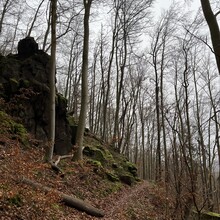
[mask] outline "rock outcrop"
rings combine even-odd
[[[19,42],[18,47],[18,54],[11,54],[5,57],[0,55],[0,97],[4,99],[9,105],[9,109],[10,115],[20,118],[28,131],[33,134],[37,138],[46,141],[48,137],[49,115],[49,95],[50,91],[49,86],[50,62],[50,56],[44,52],[38,49],[38,45],[33,38],[27,37]],[[67,101],[61,94],[57,93],[56,96],[56,129],[55,152],[62,155],[68,153],[72,148],[70,127],[67,118]]]

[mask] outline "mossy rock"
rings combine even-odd
[[[77,127],[77,123],[78,123],[76,119],[72,116],[69,115],[67,118],[68,121],[70,126],[72,126]]]
[[[95,160],[99,161],[103,164],[105,162],[107,162],[104,152],[97,148],[93,147],[86,146],[83,150],[83,154],[89,157],[90,157]]]
[[[106,171],[105,173],[108,179],[109,180],[113,182],[115,182],[120,181],[119,177],[114,173],[109,171]]]
[[[88,163],[98,168],[103,168],[103,167],[100,161],[89,159],[88,158],[87,163]]]
[[[3,134],[7,134],[14,135],[14,137],[18,139],[21,143],[25,145],[25,146],[28,145],[28,135],[26,130],[23,125],[16,122],[12,119],[9,115],[2,111],[0,111],[0,133]]]
[[[112,163],[112,167],[113,169],[117,169],[119,167],[117,163],[113,162],[115,163]]]
[[[132,175],[136,177],[137,175],[137,167],[132,163],[128,161],[126,163],[127,169]]]
[[[114,159],[112,155],[108,149],[102,148],[101,150],[104,152],[105,156],[105,157],[109,162],[114,163]]]
[[[61,94],[59,93],[57,94],[56,95],[56,105],[59,106],[60,110],[61,108],[65,113],[66,111],[67,103],[67,99]]]
[[[1,126],[0,133],[2,134],[11,133],[11,117],[9,115],[2,111],[0,111],[0,128]]]
[[[124,175],[119,176],[119,178],[121,181],[122,182],[126,184],[131,186],[132,185],[136,182],[135,178],[133,176],[126,174]]]

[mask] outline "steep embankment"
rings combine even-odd
[[[52,192],[45,193],[40,189],[35,189],[30,186],[23,183],[21,178],[25,177],[51,188],[87,201],[95,207],[104,211],[105,215],[104,219],[169,219],[164,217],[165,213],[163,190],[155,186],[143,181],[136,182],[135,167],[123,157],[111,152],[107,145],[91,134],[87,133],[84,144],[85,159],[80,162],[73,162],[68,158],[60,161],[59,165],[62,170],[64,175],[60,175],[50,168],[52,167],[44,162],[44,145],[39,146],[39,141],[31,138],[22,125],[16,122],[9,116],[1,111],[1,120],[0,125],[1,129],[0,136],[0,219],[22,219],[26,220],[35,219],[97,219],[75,209],[66,206],[61,202],[61,198]]]
[[[136,167],[120,154],[89,131],[85,132],[84,145],[84,161],[74,162],[69,158],[61,160],[58,165],[62,172],[52,169],[51,165],[45,162],[44,157],[47,146],[49,119],[49,69],[50,56],[42,51],[38,50],[38,46],[34,39],[29,37],[19,41],[18,54],[5,56],[0,56],[0,219],[21,219],[25,220],[50,219],[97,219],[65,205],[62,195],[69,195],[90,203],[94,207],[104,211],[106,219],[168,219],[169,207],[162,205],[166,203],[163,188],[138,180]],[[74,141],[74,135],[78,126],[72,125],[67,119],[66,100],[57,92],[56,97],[56,134],[55,147],[56,153],[63,154],[71,152]],[[40,185],[36,188],[24,181],[24,178],[28,179],[44,186],[45,191]],[[54,161],[58,161],[59,156],[55,156]],[[58,192],[63,193],[60,197]]]

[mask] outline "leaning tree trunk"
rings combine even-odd
[[[94,207],[88,203],[82,200],[68,195],[53,189],[42,185],[29,179],[23,178],[21,181],[26,184],[31,186],[35,188],[38,188],[44,191],[45,192],[52,192],[56,194],[61,197],[62,201],[68,206],[75,208],[78,210],[85,212],[90,215],[97,217],[103,217],[104,215],[103,211],[100,210]]]
[[[218,22],[216,16],[217,18],[217,14],[215,15],[212,10],[209,0],[201,0],[201,2],[203,13],[209,27],[210,32],[211,36],[211,40],[212,42],[213,48],[215,55],[217,65],[219,73],[220,75],[220,32]]]

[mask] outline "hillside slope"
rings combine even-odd
[[[0,219],[25,219],[23,220],[37,219],[99,219],[88,215],[73,208],[68,207],[63,204],[60,197],[52,192],[45,193],[40,189],[36,189],[22,182],[22,178],[28,178],[43,185],[75,197],[82,199],[97,208],[104,211],[105,215],[102,219],[169,219],[165,211],[170,207],[164,207],[165,202],[165,198],[163,187],[159,187],[144,181],[138,181],[136,174],[136,168],[123,157],[115,152],[104,143],[93,135],[86,133],[84,144],[84,160],[79,162],[74,162],[69,158],[60,161],[59,166],[63,171],[62,175],[54,171],[49,164],[45,163],[44,156],[45,146],[38,140],[32,139],[28,133],[26,133],[24,127],[15,121],[5,113],[1,112],[0,133]]]

